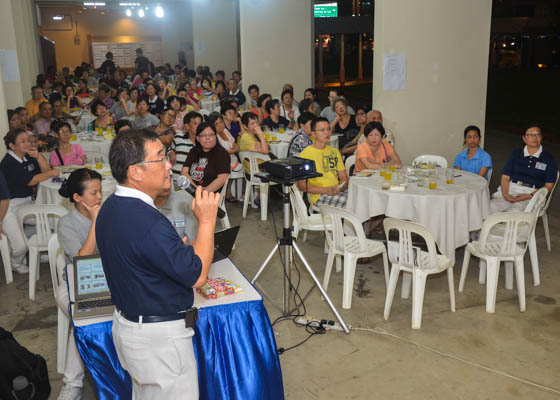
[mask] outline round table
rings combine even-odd
[[[108,139],[104,136],[97,136],[90,134],[86,132],[81,132],[76,135],[77,140],[71,140],[70,144],[79,144],[87,155],[90,153],[97,153],[104,158],[104,162],[108,163],[109,157],[109,151],[112,143],[112,139]],[[88,157],[88,163],[95,161],[90,159],[92,157]]]
[[[419,187],[417,183],[408,183],[404,191],[383,190],[382,185],[384,178],[376,170],[371,177],[354,176],[350,178],[347,208],[363,221],[375,216],[382,215],[408,220],[419,223],[429,228],[433,234],[440,251],[455,263],[455,249],[468,243],[470,232],[480,229],[484,220],[490,213],[490,200],[487,182],[483,177],[464,171],[456,170],[454,184],[446,184],[445,179],[445,168],[438,174],[437,188]]]
[[[221,103],[217,100],[216,100],[205,99],[201,100],[201,108],[210,112],[213,112],[219,105]]]

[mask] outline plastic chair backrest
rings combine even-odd
[[[504,231],[500,247],[499,256],[506,257],[513,256],[518,253],[518,235],[522,229],[526,228],[530,232],[533,230],[537,219],[537,214],[529,212],[507,212],[503,213],[498,213],[491,215],[485,220],[481,229],[479,244],[484,248],[488,242],[489,234],[496,225],[504,226]],[[523,250],[524,253],[529,242],[527,241]]]
[[[239,153],[242,164],[244,160],[248,160],[250,167],[250,183],[261,183],[260,179],[254,176],[256,174],[260,172],[258,165],[258,160],[266,161],[270,161],[270,156],[261,153],[246,151],[248,152],[241,152]]]
[[[348,176],[351,176],[351,172],[352,166],[354,166],[356,161],[356,157],[355,155],[351,155],[346,159],[345,164],[346,171]]]
[[[323,221],[325,229],[325,233],[329,246],[333,246],[337,251],[344,252],[344,239],[345,235],[344,228],[344,221],[347,221],[352,227],[358,240],[360,253],[368,250],[365,234],[361,222],[352,214],[348,211],[340,208],[321,205],[320,210],[323,217]],[[332,226],[332,230],[328,228]]]
[[[557,186],[560,175],[560,171],[557,172],[557,177],[552,189],[548,195],[548,197],[544,206],[541,211],[540,210],[539,216],[543,216],[547,211],[549,206],[556,187]]]
[[[387,242],[389,243],[389,234],[392,229],[398,231],[399,237],[397,263],[402,266],[413,268],[418,268],[422,269],[424,266],[428,268],[434,268],[437,264],[437,254],[434,237],[431,231],[426,227],[417,223],[394,218],[385,218],[383,222]],[[429,265],[419,262],[420,249],[413,245],[412,233],[422,237],[426,244],[428,249]]]
[[[535,213],[538,215],[544,206],[547,198],[548,193],[547,189],[543,187],[538,190],[533,196],[529,202],[523,212],[530,212]]]
[[[206,116],[210,115],[210,111],[209,111],[205,109],[202,109],[198,110],[198,113],[202,115],[202,116]]]
[[[304,201],[301,193],[295,184],[290,187],[290,200],[294,216],[294,218],[302,224],[306,222],[308,216],[307,209],[306,205]]]
[[[490,168],[487,173],[487,178],[486,176],[487,182],[488,186],[489,185],[491,180],[491,177],[493,172],[493,168]]]
[[[41,205],[31,204],[22,206],[17,211],[17,215],[20,226],[23,232],[23,226],[25,218],[31,215],[35,217],[36,225],[36,235],[38,243],[47,245],[53,231],[56,233],[59,218],[55,219],[55,223],[53,227],[50,227],[49,216],[53,216],[62,217],[68,213],[67,209],[58,205]],[[26,243],[28,243],[28,238],[23,234]]]
[[[227,191],[227,187],[229,182],[230,177],[229,175],[220,191],[219,207],[223,209],[225,201],[225,199]]]
[[[49,240],[48,245],[48,251],[49,263],[51,275],[51,279],[53,286],[53,290],[56,298],[58,291],[59,284],[63,283],[59,280],[59,276],[61,276],[61,270],[66,266],[66,260],[64,251],[57,234],[53,234]]]
[[[443,168],[447,168],[448,164],[447,160],[443,157],[438,155],[422,155],[418,156],[414,159],[413,164],[424,163],[434,163],[438,165],[439,167]]]

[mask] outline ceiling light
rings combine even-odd
[[[164,16],[164,11],[162,7],[161,6],[157,6],[155,10],[155,13],[156,17],[161,18],[165,17]]]
[[[136,2],[121,2],[120,1],[119,6],[126,7],[136,6],[140,6],[140,3]]]
[[[107,4],[104,2],[100,2],[96,1],[94,2],[84,2],[83,5],[86,6],[95,6],[93,7],[100,6],[104,6]]]
[[[131,17],[132,15],[132,11],[129,9],[127,9],[125,13],[126,13],[126,16]]]
[[[53,20],[57,20],[59,21],[64,19],[64,15],[56,15],[52,17]]]
[[[142,18],[145,16],[144,10],[143,9],[139,9],[138,14],[139,17]]]

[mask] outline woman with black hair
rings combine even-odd
[[[155,84],[150,83],[146,85],[146,92],[148,103],[150,113],[154,115],[159,116],[165,108],[165,104],[163,100],[158,96]]]
[[[196,131],[196,144],[189,153],[184,163],[181,174],[186,176],[195,185],[204,187],[206,191],[213,192],[219,192],[227,180],[230,173],[230,156],[226,150],[217,142],[216,130],[214,126],[207,122],[203,122],[198,127]]]
[[[358,145],[356,152],[355,172],[359,172],[364,169],[380,169],[390,165],[400,169],[402,165],[400,158],[391,144],[384,142],[385,130],[383,126],[378,122],[372,122],[365,125],[364,134],[366,141]]]
[[[134,105],[129,98],[129,94],[128,90],[124,87],[119,87],[117,91],[118,102],[116,102],[111,109],[110,112],[114,119],[117,121],[122,118],[129,117],[134,114],[135,109]]]
[[[8,116],[9,128],[10,130],[22,128],[22,124],[20,114],[14,110],[8,108],[7,112]]]
[[[104,102],[100,100],[94,100],[91,106],[91,113],[97,117],[93,122],[93,129],[101,128],[104,130],[109,126],[113,127],[113,120],[109,113],[107,112],[107,108]]]
[[[86,256],[98,253],[95,229],[97,216],[100,209],[102,197],[102,177],[98,172],[84,168],[72,172],[68,179],[64,181],[59,191],[61,196],[69,199],[75,206],[71,211],[60,219],[58,226],[58,237],[66,256],[67,263],[71,263],[75,256]],[[73,334],[70,334],[68,342],[66,361],[63,380],[64,385],[59,395],[59,400],[68,398],[75,399],[80,398],[84,375],[84,368],[76,347]],[[56,295],[57,305],[63,310],[68,310],[68,291],[65,285],[61,285]]]
[[[87,159],[86,155],[80,144],[71,144],[70,141],[72,132],[70,124],[62,121],[52,123],[52,129],[58,139],[58,145],[57,149],[51,152],[49,158],[51,166],[72,165],[84,165]]]

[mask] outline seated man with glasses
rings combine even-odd
[[[553,156],[542,148],[542,132],[538,126],[530,126],[523,135],[523,141],[527,145],[523,148],[514,150],[510,155],[502,172],[501,183],[496,193],[492,194],[491,209],[493,213],[508,211],[523,211],[535,192],[542,187],[546,187],[550,193],[557,178],[557,165]]]
[[[297,184],[300,191],[308,193],[310,202],[318,207],[320,204],[336,207],[345,208],[347,197],[347,190],[349,179],[339,150],[328,145],[332,132],[327,118],[321,117],[314,119],[311,123],[311,130],[315,140],[312,144],[308,146],[300,153],[299,157],[314,160],[317,172],[322,173],[321,177],[298,181]]]

